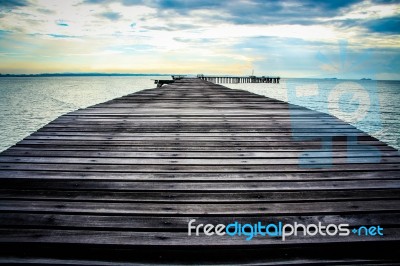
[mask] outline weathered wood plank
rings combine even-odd
[[[296,172],[290,173],[286,172],[280,173],[235,173],[231,172],[227,173],[189,173],[179,173],[175,172],[169,173],[145,173],[141,172],[137,173],[132,172],[128,173],[75,171],[63,171],[59,170],[49,171],[38,170],[33,171],[19,170],[0,170],[0,176],[2,184],[12,181],[26,183],[29,179],[31,182],[51,180],[89,181],[93,180],[97,181],[147,181],[182,182],[193,181],[197,182],[202,181],[213,181],[217,182],[224,181],[245,181],[249,182],[276,181],[324,181],[347,180],[392,180],[399,179],[399,171],[361,171],[351,172],[347,171],[329,172]],[[20,187],[20,183],[14,185]]]
[[[28,163],[32,164],[37,163],[60,164],[84,164],[127,165],[239,165],[237,164],[246,165],[297,165],[300,163],[312,165],[326,164],[328,165],[332,163],[336,165],[341,164],[361,164],[370,163],[374,161],[383,164],[387,164],[400,163],[400,157],[383,157],[379,156],[365,157],[354,157],[350,160],[347,158],[337,158],[333,161],[327,153],[326,158],[320,157],[305,158],[300,162],[298,158],[284,158],[270,159],[248,158],[231,158],[227,159],[213,158],[142,158],[126,158],[122,157],[116,158],[89,158],[81,157],[77,158],[71,157],[32,157],[0,156],[0,163]]]
[[[26,179],[5,179],[0,181],[1,188],[6,189],[12,189],[17,187],[20,189],[39,189],[68,190],[103,190],[126,191],[144,191],[142,192],[159,191],[204,192],[218,192],[247,191],[255,193],[262,191],[299,191],[322,190],[348,190],[383,189],[400,189],[400,179],[372,180],[355,180],[315,181],[281,181],[231,182],[227,181],[215,182],[195,182],[191,181],[183,182],[165,182],[161,181],[145,182],[119,181],[75,180],[37,180],[31,179],[28,183]]]
[[[188,237],[187,232],[137,232],[125,231],[67,230],[22,229],[9,230],[0,229],[0,243],[52,243],[56,244],[60,243],[79,244],[106,245],[112,245],[132,247],[136,246],[159,247],[167,246],[184,247],[195,247],[210,246],[211,241],[214,247],[229,246],[235,247],[279,245],[282,246],[314,244],[325,245],[331,243],[343,243],[344,239],[340,236],[325,237],[305,237],[302,235],[290,238],[284,241],[276,237],[259,237],[255,238],[251,241],[246,241],[244,236],[225,237],[211,236],[211,237],[202,235],[193,237]],[[397,245],[400,238],[400,229],[396,228],[388,228],[385,235],[382,237],[364,236],[362,241],[367,241],[379,243],[384,241],[393,242],[393,245]],[[361,238],[351,235],[345,238],[346,243],[359,242]]]
[[[155,140],[151,141],[141,140],[134,141],[118,140],[106,140],[102,141],[94,140],[50,140],[52,139],[38,140],[26,139],[19,142],[18,145],[39,145],[43,144],[50,145],[77,145],[81,146],[86,145],[90,146],[101,145],[110,145],[121,146],[126,145],[135,146],[157,146],[176,145],[177,143],[182,146],[194,146],[198,145],[203,146],[224,146],[265,147],[273,146],[282,147],[288,147],[305,146],[309,147],[322,145],[321,141],[264,141],[244,141],[230,140],[220,141],[184,140],[178,138],[169,141]],[[379,141],[363,141],[359,142],[337,141],[326,140],[333,146],[360,146],[364,145],[371,146],[385,146],[387,145]]]
[[[326,152],[331,150],[321,148],[321,146],[288,146],[284,147],[274,146],[263,147],[257,146],[228,146],[230,145],[222,146],[203,146],[199,145],[195,146],[180,146],[178,142],[174,142],[173,145],[165,146],[141,146],[127,145],[123,146],[117,145],[51,145],[44,144],[38,145],[24,145],[18,144],[12,149],[24,151],[30,150],[53,151],[114,151],[133,152],[137,151],[142,152],[150,151],[155,152],[161,151],[163,152],[167,151],[172,152],[182,151],[183,152],[197,152],[201,151],[224,152],[231,151],[246,152],[267,152],[271,151],[280,152],[301,152],[305,151],[307,154],[317,152]],[[356,145],[352,146],[340,145],[331,145],[332,151],[350,152],[357,151],[369,153],[378,151],[398,151],[389,146],[376,146],[372,147],[367,145]]]
[[[284,173],[301,172],[317,172],[326,171],[330,172],[343,171],[396,171],[400,170],[400,165],[397,163],[388,163],[382,164],[378,161],[377,163],[359,164],[354,163],[340,164],[320,164],[311,162],[306,164],[272,165],[257,165],[243,164],[237,165],[205,164],[201,165],[155,164],[144,165],[138,164],[134,165],[130,164],[104,164],[94,163],[89,165],[81,164],[60,164],[40,163],[30,164],[7,162],[0,163],[0,169],[11,170],[29,170],[68,171],[123,172],[130,172],[134,173],[141,172],[194,172],[198,173],[219,172],[241,172],[245,173],[252,172],[263,172],[267,173],[276,172]]]
[[[281,191],[254,191],[236,192],[222,191],[218,192],[198,191],[177,192],[172,190],[168,190],[160,192],[152,192],[148,191],[144,192],[119,191],[109,190],[52,190],[50,186],[46,190],[37,189],[37,191],[34,186],[29,189],[6,189],[4,188],[0,189],[0,199],[7,199],[32,200],[45,200],[50,201],[54,200],[69,201],[85,201],[108,202],[137,202],[160,203],[164,202],[177,203],[251,203],[288,202],[305,202],[316,201],[320,202],[327,201],[366,200],[400,199],[400,189],[350,190],[325,190]]]
[[[215,216],[192,216],[188,217],[170,216],[147,216],[113,215],[62,214],[30,213],[0,213],[0,226],[10,228],[63,228],[87,230],[133,230],[174,231],[187,232],[188,221],[191,219],[196,219],[197,223],[228,224],[237,221],[254,224],[260,221],[271,223],[276,223],[280,222],[293,224],[293,220],[304,224],[317,224],[320,222],[324,224],[332,224],[348,223],[352,226],[373,226],[378,224],[384,227],[399,227],[400,213],[371,213],[363,215],[351,214],[329,215],[318,215],[284,216],[280,215],[274,216],[237,216],[233,217]]]
[[[300,155],[309,157],[310,158],[346,158],[369,157],[375,157],[378,155],[382,157],[391,157],[395,158],[400,156],[400,154],[396,151],[380,151],[377,155],[376,151],[371,150],[359,151],[361,150],[347,151],[336,151],[328,152],[324,151],[306,152],[281,151],[259,152],[258,151],[252,152],[242,151],[244,152],[227,151],[223,152],[213,151],[200,151],[194,152],[190,151],[184,152],[159,152],[149,151],[145,152],[115,151],[81,151],[57,150],[59,151],[50,150],[34,149],[30,150],[13,148],[15,149],[4,151],[0,157],[4,156],[45,157],[61,157],[94,158],[189,158],[193,159],[198,158],[234,158],[253,159],[276,158],[294,158],[298,159]]]
[[[186,216],[197,215],[201,216],[216,215],[233,216],[240,215],[244,216],[261,215],[280,215],[284,214],[288,215],[315,214],[359,213],[388,212],[400,212],[400,200],[352,201],[353,202],[327,201],[322,202],[294,203],[290,202],[278,203],[252,203],[228,204],[224,203],[214,204],[205,203],[201,204],[195,203],[183,203],[179,204],[161,203],[139,203],[81,202],[59,201],[40,201],[2,200],[0,203],[0,212],[29,212],[52,213],[70,213],[101,214],[157,215],[181,215]]]

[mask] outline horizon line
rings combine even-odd
[[[61,76],[171,76],[176,75],[193,76],[197,76],[194,74],[173,74],[151,73],[131,73],[99,72],[56,72],[52,73],[39,73],[31,74],[33,73],[27,74],[26,73],[20,74],[0,73],[0,77],[49,77],[54,76],[52,77]],[[321,77],[317,78],[309,77],[285,77],[282,79],[315,79],[338,80],[364,80],[379,81],[378,79],[374,79],[366,77],[360,78],[348,78],[326,77]],[[206,75],[204,76],[214,76],[239,77],[239,75],[219,74]],[[397,79],[382,79],[381,81],[400,81]],[[252,75],[243,75],[243,77],[247,77]]]

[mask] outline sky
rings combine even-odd
[[[206,0],[200,1],[178,0],[0,0],[0,73],[62,73],[66,72],[157,73],[249,75],[254,71],[255,76],[267,75],[286,77],[319,77],[400,79],[400,1],[373,0],[369,1],[342,0],[332,1],[298,0],[281,1],[275,0]]]

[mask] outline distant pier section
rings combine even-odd
[[[197,74],[197,78],[214,83],[218,84],[227,83],[237,84],[238,83],[280,83],[280,77],[269,77],[261,76],[263,77],[251,76],[208,76],[201,74]],[[185,75],[171,75],[172,79],[166,80],[155,80],[155,85],[156,83],[158,88],[165,84],[171,84],[178,80],[185,78]]]
[[[175,82],[177,80],[179,80],[185,77],[185,75],[172,75],[172,80],[155,80],[155,82],[153,83],[157,84],[157,87],[160,87],[165,84],[171,84]]]
[[[269,77],[261,76],[263,77],[251,76],[246,76],[248,77],[242,76],[207,76],[200,74],[196,77],[203,80],[215,83],[280,83],[280,77]]]

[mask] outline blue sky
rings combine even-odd
[[[219,74],[250,75],[253,69],[256,75],[278,75],[284,77],[318,77],[400,79],[400,1],[326,1],[304,0],[279,1],[244,0],[232,1],[144,0],[0,0],[0,73],[86,72]]]

